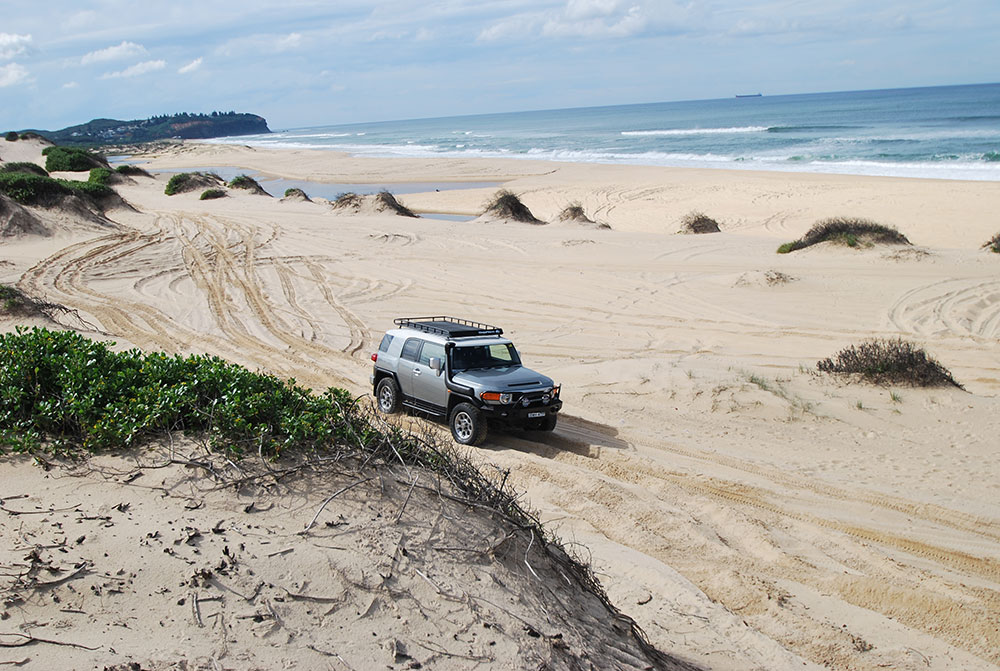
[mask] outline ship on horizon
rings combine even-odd
[[[735,97],[738,98],[745,98],[762,97],[762,93],[755,93],[753,94],[736,94]]]

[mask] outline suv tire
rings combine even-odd
[[[473,446],[479,444],[485,439],[487,432],[487,422],[480,411],[473,405],[469,403],[460,403],[454,407],[450,415],[449,423],[454,440],[460,444]]]
[[[378,410],[384,414],[394,414],[400,410],[400,395],[398,386],[395,381],[390,375],[381,379],[376,388],[376,399]]]

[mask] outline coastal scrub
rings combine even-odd
[[[800,239],[781,245],[776,252],[783,254],[824,242],[832,242],[852,247],[868,247],[874,244],[891,244],[908,245],[912,244],[905,236],[894,228],[861,218],[830,218],[818,222]]]
[[[994,253],[1000,253],[1000,233],[999,232],[983,245],[983,247]]]
[[[534,224],[543,224],[544,222],[536,218],[518,196],[508,190],[504,189],[497,192],[486,204],[484,214],[492,215],[499,218]]]
[[[63,171],[83,172],[91,170],[92,168],[107,167],[107,163],[103,157],[80,148],[60,146],[51,146],[45,148],[42,153],[46,158],[46,170],[50,172]]]
[[[961,387],[949,371],[920,348],[902,339],[887,340],[873,339],[845,348],[832,358],[823,359],[816,364],[819,371],[828,373],[854,376],[876,384],[899,384],[924,387]]]

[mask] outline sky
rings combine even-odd
[[[38,0],[31,2],[0,0],[0,130],[29,128],[53,130],[99,118],[135,119],[180,112],[239,111],[264,115],[272,130],[346,123],[544,109],[719,98],[761,92],[765,95],[993,82],[1000,80],[1000,2],[996,0],[427,0],[420,2],[393,0],[284,1],[242,0],[238,3],[184,0],[154,3],[119,0]]]

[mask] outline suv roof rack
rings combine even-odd
[[[445,316],[397,318],[393,321],[397,326],[411,328],[429,333],[437,334],[452,338],[501,335],[504,331],[499,327],[468,320]]]

